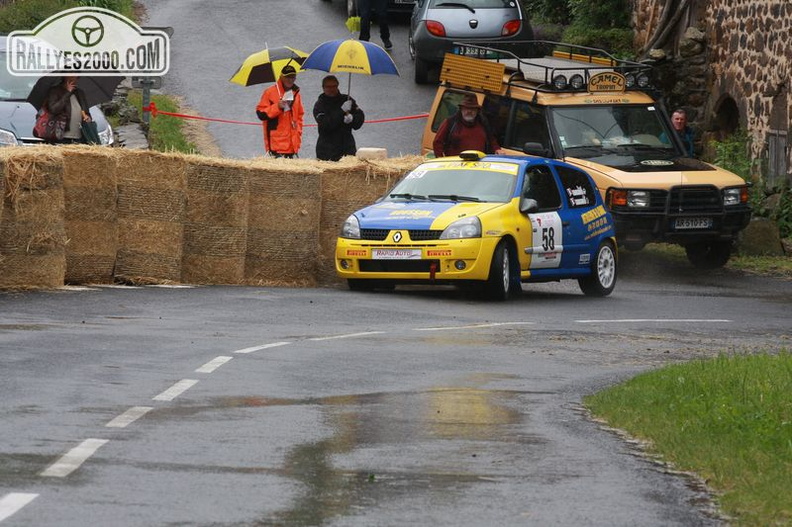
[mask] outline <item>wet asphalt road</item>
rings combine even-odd
[[[163,91],[184,97],[186,104],[202,116],[250,123],[257,122],[255,108],[266,85],[244,87],[227,82],[248,55],[266,47],[289,46],[309,52],[324,41],[357,37],[346,29],[346,2],[342,0],[327,2],[318,0],[225,0],[221,2],[206,0],[149,0],[141,2],[147,7],[148,19],[145,25],[158,27],[169,26],[174,28],[171,44],[172,50],[169,73],[164,77]],[[426,114],[434,98],[435,86],[416,86],[413,81],[413,65],[407,49],[408,17],[398,16],[391,23],[393,48],[391,55],[401,75],[338,75],[344,93],[351,79],[351,93],[365,113],[368,121]],[[365,124],[355,135],[358,147],[387,148],[389,156],[419,153],[421,136],[426,119]],[[215,138],[225,157],[248,158],[264,155],[261,126],[220,123],[209,123],[207,129]],[[311,108],[321,92],[321,79],[328,73],[320,71],[306,71],[297,77],[306,111],[301,158],[315,158],[316,130]],[[372,33],[372,41],[381,45],[376,27]]]
[[[342,288],[298,289],[235,287],[160,288],[109,288],[0,294],[0,517],[2,526],[293,525],[483,525],[691,526],[720,524],[705,512],[705,495],[633,453],[630,446],[586,418],[579,408],[582,396],[648,368],[675,361],[789,346],[792,282],[748,277],[719,271],[704,277],[683,265],[674,269],[629,257],[614,294],[605,300],[582,297],[575,283],[526,285],[523,297],[503,304],[476,301],[451,289],[423,290],[416,288],[381,294],[352,293]],[[70,461],[63,456],[81,445]]]

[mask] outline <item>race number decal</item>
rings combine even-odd
[[[554,212],[529,214],[532,226],[532,250],[530,251],[532,255],[530,268],[534,269],[545,268],[559,268],[561,261],[561,257],[563,249],[563,232],[562,223],[559,214]]]

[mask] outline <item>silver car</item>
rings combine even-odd
[[[33,136],[33,128],[36,121],[37,111],[35,107],[27,101],[27,97],[38,78],[31,76],[15,76],[10,74],[6,66],[7,60],[6,36],[0,36],[0,146],[29,145],[43,144],[43,140]],[[113,131],[104,114],[98,106],[91,106],[90,112],[92,118],[96,123],[102,145],[112,145],[114,141]]]
[[[417,0],[411,16],[409,36],[409,49],[414,62],[414,78],[416,83],[423,84],[428,82],[430,71],[441,66],[445,53],[454,51],[454,42],[463,41],[479,45],[513,43],[515,54],[521,51],[517,42],[532,40],[533,32],[524,10],[519,0]]]

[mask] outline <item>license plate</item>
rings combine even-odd
[[[421,249],[372,249],[372,259],[395,260],[408,260],[421,259]]]
[[[464,47],[454,47],[454,54],[485,59],[492,58],[496,58],[497,56],[495,53],[480,49],[476,48]]]
[[[690,218],[677,218],[675,221],[675,227],[677,230],[692,229],[707,229],[712,227],[713,223],[712,218],[704,217],[692,217]]]

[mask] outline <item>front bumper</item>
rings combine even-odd
[[[711,212],[676,214],[611,211],[615,223],[617,239],[622,246],[638,248],[650,242],[664,242],[684,245],[696,243],[732,240],[743,229],[748,225],[751,217],[751,208],[746,206],[737,206],[733,209],[726,212],[715,213]],[[677,220],[695,219],[711,218],[711,226],[704,228],[677,228]]]
[[[408,283],[449,283],[461,281],[482,281],[488,278],[492,256],[500,238],[485,237],[453,240],[435,240],[430,243],[412,243],[396,245],[379,243],[366,240],[338,238],[336,247],[335,262],[337,275],[344,279],[367,279],[397,281]],[[375,256],[377,250],[411,252],[413,256],[407,259],[397,257],[391,258],[386,255]]]

